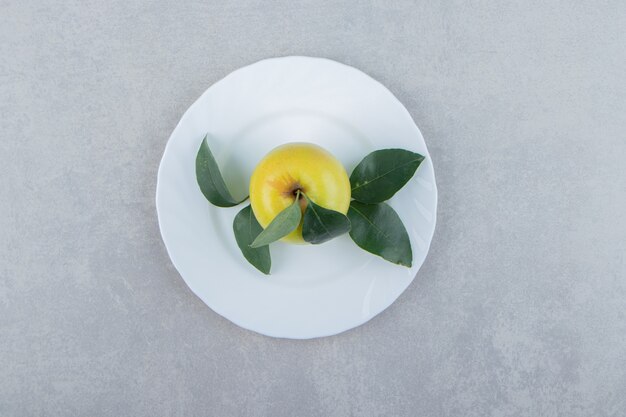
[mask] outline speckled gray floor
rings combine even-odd
[[[59,2],[3,0],[0,9],[0,416],[397,416],[626,416],[626,51],[626,8],[623,1],[521,2],[455,2],[191,1],[75,1]],[[238,67],[266,57],[291,54],[329,57],[360,68],[386,84],[406,106],[424,133],[435,163],[440,193],[438,226],[429,257],[414,283],[391,308],[364,326],[335,337],[310,341],[275,340],[240,329],[213,313],[188,290],[169,261],[159,235],[154,206],[156,171],[166,140],[186,107],[209,85]]]

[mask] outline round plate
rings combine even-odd
[[[268,336],[303,339],[332,335],[355,327],[367,321],[388,307],[410,284],[425,259],[435,229],[437,197],[433,166],[421,133],[404,107],[384,86],[359,70],[327,59],[304,57],[285,57],[264,60],[235,71],[210,87],[185,113],[169,139],[158,172],[156,203],[161,233],[172,262],[192,291],[216,312],[240,326]],[[217,208],[208,203],[199,190],[195,176],[195,158],[200,144],[207,132],[212,135],[210,146],[234,197],[246,197],[249,178],[256,164],[273,148],[287,142],[312,142],[326,148],[344,164],[348,173],[371,151],[386,148],[404,148],[427,156],[408,184],[388,202],[401,217],[409,234],[413,251],[413,266],[408,268],[392,264],[359,248],[347,234],[321,245],[291,245],[280,242],[271,245],[272,265],[271,276],[263,275],[248,263],[238,249],[232,230],[233,218],[248,202],[233,208]]]

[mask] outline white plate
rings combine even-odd
[[[357,69],[326,59],[303,57],[284,57],[264,60],[235,71],[210,87],[185,113],[169,139],[159,168],[156,199],[160,230],[171,260],[191,290],[216,312],[240,326],[268,336],[302,339],[333,335],[364,323],[388,307],[410,284],[425,259],[435,229],[437,197],[433,166],[421,133],[404,107],[384,86]],[[248,264],[237,247],[232,230],[233,217],[245,205],[227,209],[210,206],[200,192],[195,179],[195,157],[201,141],[208,131],[214,136],[210,144],[227,183],[236,198],[247,195],[248,180],[257,162],[274,147],[286,142],[305,141],[316,143],[330,151],[343,163],[349,173],[364,156],[373,150],[385,148],[405,148],[427,156],[412,179],[390,202],[407,227],[413,250],[413,265],[410,269],[389,263],[357,247],[347,235],[318,246],[277,243],[271,245],[272,275],[265,276]]]

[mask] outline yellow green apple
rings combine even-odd
[[[344,167],[331,153],[319,146],[309,143],[288,143],[271,150],[257,165],[251,177],[249,193],[253,212],[260,225],[265,228],[269,225],[276,215],[293,203],[299,190],[319,206],[346,214],[349,208],[351,197],[351,188],[349,178]],[[290,243],[305,243],[302,237],[302,223],[292,232],[281,240]],[[301,197],[300,202],[303,212],[306,206],[306,199]]]

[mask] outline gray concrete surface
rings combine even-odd
[[[204,1],[75,1],[59,2],[1,0],[0,9],[0,416],[468,416],[626,416],[626,51],[626,8],[623,1],[442,2]],[[405,104],[424,133],[436,166],[440,196],[438,227],[430,255],[414,283],[392,307],[366,325],[335,337],[310,341],[275,340],[242,330],[209,310],[186,287],[170,263],[158,232],[154,201],[157,166],[167,138],[187,106],[210,85],[234,69],[263,58],[291,54],[329,57],[358,67],[386,84]]]

